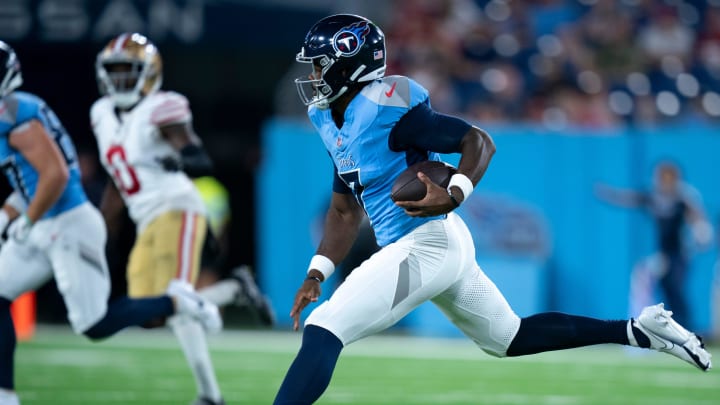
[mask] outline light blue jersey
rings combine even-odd
[[[397,240],[417,227],[438,217],[410,217],[390,199],[391,188],[398,175],[410,165],[423,160],[440,160],[438,153],[415,150],[396,152],[389,148],[389,136],[396,123],[411,109],[421,103],[429,103],[428,91],[411,79],[403,76],[389,76],[365,86],[347,107],[342,128],[338,129],[332,118],[330,109],[320,109],[312,105],[308,111],[309,118],[319,133],[334,163],[340,177],[355,195],[370,219],[378,244],[384,246]]]
[[[38,173],[22,155],[9,144],[9,136],[12,131],[19,126],[34,119],[42,123],[48,134],[57,144],[69,168],[69,178],[65,189],[59,199],[45,214],[43,218],[53,217],[69,210],[87,201],[81,182],[81,178],[75,148],[69,135],[54,112],[47,105],[43,100],[36,96],[25,92],[12,92],[0,100],[0,166],[8,178],[11,185],[23,198],[27,204],[34,198],[38,180]]]

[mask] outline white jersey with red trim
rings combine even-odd
[[[159,128],[166,125],[191,122],[192,116],[187,100],[182,94],[166,91],[158,91],[147,96],[129,111],[118,111],[109,97],[102,97],[94,103],[91,109],[91,122],[97,141],[101,162],[114,181],[124,200],[130,215],[140,231],[151,221],[162,213],[174,210],[181,210],[205,214],[204,204],[196,188],[188,176],[182,172],[171,172],[164,170],[158,160],[168,156],[179,157],[177,152],[163,137]]]

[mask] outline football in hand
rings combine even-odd
[[[431,180],[436,184],[442,187],[447,187],[452,175],[456,173],[456,168],[446,163],[439,161],[423,161],[414,164],[407,168],[398,176],[393,185],[391,191],[391,197],[393,201],[418,201],[424,198],[428,187],[417,177],[417,172],[422,172]]]

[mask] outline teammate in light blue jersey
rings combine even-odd
[[[317,400],[328,385],[342,347],[389,327],[428,299],[483,350],[497,357],[516,356],[604,343],[623,344],[655,349],[674,355],[704,371],[711,367],[710,357],[699,338],[676,323],[661,304],[645,308],[637,319],[608,321],[559,313],[543,313],[520,319],[477,264],[471,235],[461,218],[452,211],[467,198],[484,175],[496,146],[486,132],[460,119],[432,111],[427,90],[406,76],[385,76],[385,45],[383,32],[372,22],[360,16],[341,14],[320,19],[309,31],[296,60],[313,65],[310,77],[295,80],[302,100],[309,106],[308,116],[320,135],[335,166],[336,175],[322,239],[290,312],[297,330],[301,311],[321,294],[320,286],[345,256],[353,242],[363,215],[368,214],[381,249],[353,271],[333,294],[310,314],[305,323],[302,345],[275,398],[275,405],[310,404]],[[391,185],[404,169],[418,161],[439,159],[437,153],[461,153],[458,169],[447,189],[434,184],[422,172],[417,175],[427,188],[426,197],[417,202],[403,201],[392,203],[390,196]]]
[[[169,316],[177,312],[186,313],[198,319],[210,328],[221,321],[216,307],[203,300],[184,285],[171,285],[168,295],[143,299],[120,298],[108,304],[110,281],[105,255],[106,229],[99,211],[88,202],[82,187],[74,146],[68,134],[55,114],[41,98],[28,93],[15,91],[22,83],[20,64],[12,48],[0,40],[0,164],[14,190],[0,211],[0,234],[7,228],[8,239],[0,251],[0,405],[19,405],[19,397],[14,391],[13,360],[16,342],[14,328],[10,313],[10,303],[23,293],[37,288],[54,276],[67,308],[69,320],[75,332],[94,340],[107,337],[128,326],[145,324],[155,319]]]
[[[14,132],[33,131],[32,126],[42,126],[56,146],[67,166],[67,182],[57,200],[42,216],[42,218],[52,217],[72,209],[87,201],[85,194],[82,187],[75,149],[67,133],[57,117],[44,101],[33,94],[16,91],[3,98],[4,110],[0,119],[0,166],[14,189],[26,204],[33,200],[38,192],[38,184],[39,178],[37,170],[20,151],[12,146],[9,134]]]

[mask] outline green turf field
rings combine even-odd
[[[393,404],[622,404],[683,405],[720,404],[720,369],[704,373],[679,360],[664,354],[626,350],[619,347],[604,346],[512,359],[494,359],[478,350],[467,340],[444,340],[383,336],[368,339],[351,345],[341,357],[330,387],[319,404]],[[16,356],[16,383],[23,405],[108,404],[189,404],[195,395],[194,383],[172,336],[166,331],[128,331],[101,343],[91,343],[70,333],[68,329],[41,327],[33,341],[20,343]],[[270,404],[279,385],[300,343],[300,334],[287,332],[230,331],[211,338],[213,360],[228,404]],[[714,349],[715,357],[720,362],[720,350]]]

